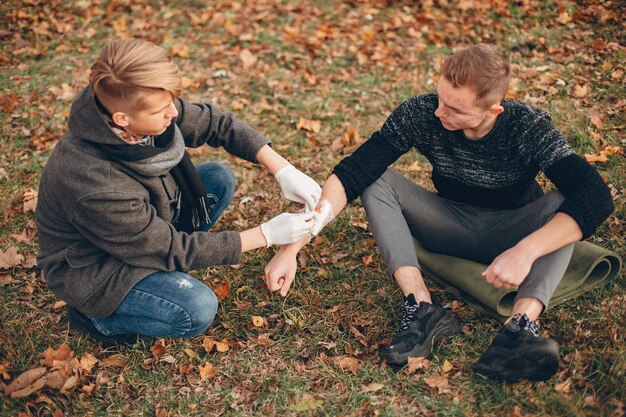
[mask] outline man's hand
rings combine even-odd
[[[297,251],[290,250],[284,245],[274,256],[264,269],[265,274],[264,279],[267,286],[270,291],[275,291],[280,290],[280,295],[284,297],[286,296],[295,278],[297,267],[297,261],[296,259]]]
[[[499,255],[482,274],[488,283],[492,284],[496,288],[507,288],[519,286],[527,276],[536,258],[532,253],[527,250],[522,246],[518,244]]]
[[[303,212],[301,213],[283,213],[260,225],[260,227],[268,247],[275,244],[280,245],[290,244],[296,242],[309,234],[316,221],[315,213],[309,213]]]
[[[276,172],[275,177],[281,188],[283,196],[287,199],[298,203],[305,204],[307,212],[313,210],[317,205],[322,191],[320,186],[312,179],[297,169],[292,165],[287,165]]]

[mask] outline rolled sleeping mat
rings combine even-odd
[[[464,300],[469,304],[503,321],[510,316],[517,293],[517,288],[496,288],[489,284],[481,274],[489,266],[484,264],[465,259],[430,252],[414,239],[415,248],[422,271],[426,276],[445,288],[454,295]],[[555,290],[548,307],[549,308],[577,297],[586,292],[603,284],[618,274],[621,267],[621,260],[617,254],[588,242],[580,241],[575,244],[572,258],[563,278]]]

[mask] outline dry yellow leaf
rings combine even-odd
[[[20,265],[24,259],[23,255],[18,254],[16,247],[10,247],[4,252],[0,249],[0,269],[4,269],[14,267]]]
[[[574,95],[578,98],[583,98],[587,96],[589,92],[587,85],[576,85],[574,88]]]
[[[252,316],[252,321],[254,326],[257,327],[262,327],[265,325],[266,321],[263,317],[259,316]]]
[[[207,352],[208,353],[209,353],[215,348],[217,352],[221,353],[229,350],[229,346],[228,341],[227,339],[222,339],[221,343],[210,338],[204,338],[203,342],[203,346]]]
[[[411,374],[420,369],[427,370],[431,366],[431,362],[427,359],[423,357],[408,357],[408,365],[406,368],[406,373]]]
[[[244,69],[247,70],[251,68],[257,62],[257,58],[252,52],[247,49],[243,49],[240,53],[239,56],[242,62]]]
[[[337,366],[342,370],[347,370],[352,372],[356,372],[358,370],[359,362],[357,358],[346,356],[339,356],[335,357],[329,358],[330,361]]]
[[[311,120],[300,117],[297,123],[296,127],[299,131],[300,129],[318,133],[321,129],[321,122],[316,120]]]
[[[123,355],[119,354],[115,354],[111,356],[100,361],[100,366],[103,367],[115,367],[113,368],[119,367],[123,367],[126,365],[126,361]]]
[[[217,374],[217,371],[213,365],[207,362],[202,366],[203,365],[198,366],[199,371],[201,380],[205,380],[209,379],[213,377]]]

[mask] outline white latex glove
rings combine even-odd
[[[320,205],[319,212],[317,210],[315,211],[316,221],[312,229],[311,230],[311,234],[316,237],[326,225],[335,218],[335,216],[331,204],[325,199],[320,201]]]
[[[300,213],[283,213],[260,225],[268,247],[275,244],[280,245],[284,245],[293,243],[299,240],[303,237],[309,235],[312,228],[316,222],[315,214],[311,212],[304,212]]]
[[[306,211],[312,211],[317,205],[322,191],[320,186],[311,178],[297,169],[292,165],[287,165],[279,170],[274,174],[276,179],[280,186],[283,195],[286,199],[306,205]]]

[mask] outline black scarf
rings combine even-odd
[[[180,195],[176,196],[177,203],[182,198],[186,205],[191,208],[191,224],[194,231],[198,230],[202,224],[208,224],[210,221],[210,210],[208,204],[206,187],[200,179],[188,153],[185,151],[180,162],[171,169],[170,173],[179,187]],[[120,161],[134,162],[149,158],[162,152],[166,149],[169,142],[174,139],[175,129],[175,125],[173,122],[162,135],[155,137],[154,146],[110,145],[99,145],[99,148],[114,159]],[[179,217],[180,204],[177,204],[173,222]]]

